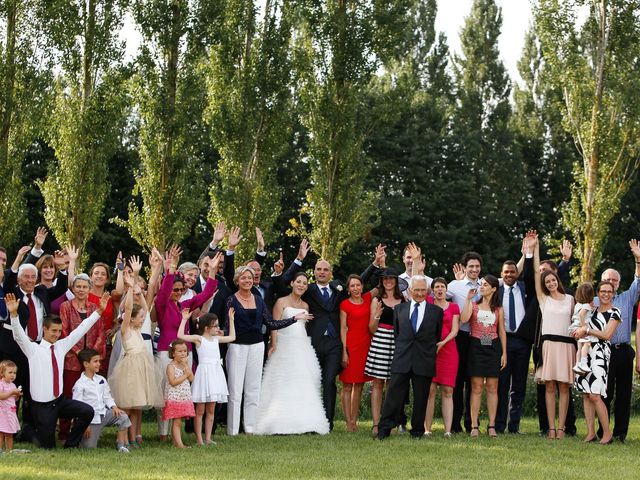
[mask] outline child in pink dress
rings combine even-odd
[[[13,448],[13,436],[20,428],[19,422],[16,413],[16,399],[22,395],[22,388],[17,388],[13,382],[15,380],[17,372],[17,367],[15,363],[9,360],[0,361],[0,452],[6,442],[6,450],[10,452]]]
[[[172,429],[172,435],[173,445],[178,448],[186,448],[181,439],[181,418],[195,417],[195,411],[191,393],[191,387],[190,383],[193,379],[194,375],[187,362],[188,354],[186,342],[177,338],[170,345],[168,352],[169,356],[172,360],[167,367],[167,381],[165,389],[165,405],[163,411],[162,420],[166,421],[173,418]]]

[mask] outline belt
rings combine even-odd
[[[393,325],[384,324],[380,324],[379,322],[378,327],[387,330],[393,330]]]
[[[630,346],[630,343],[626,342],[622,343],[619,343],[611,344],[612,348],[616,349],[625,348]]]

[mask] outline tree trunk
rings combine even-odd
[[[7,15],[6,16],[6,37],[4,65],[5,66],[3,88],[4,95],[2,107],[2,123],[0,131],[0,162],[4,165],[8,165],[9,159],[9,138],[13,117],[16,68],[15,48],[16,36],[17,0],[9,0],[6,4]]]

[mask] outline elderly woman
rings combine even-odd
[[[194,297],[196,293],[193,288],[198,279],[200,271],[198,267],[195,263],[189,262],[184,262],[178,267],[178,271],[184,280],[184,283],[186,288],[180,300],[182,302],[190,299]]]
[[[537,382],[545,384],[545,402],[549,427],[547,438],[552,439],[564,439],[565,425],[569,402],[570,387],[574,380],[574,373],[572,369],[575,360],[576,352],[575,340],[568,333],[574,306],[574,300],[572,296],[565,294],[562,284],[558,276],[554,271],[548,270],[540,273],[540,265],[539,244],[536,237],[534,249],[534,269],[536,293],[542,314],[541,334],[542,348],[541,359],[537,367],[535,377]],[[558,428],[555,423],[556,403],[556,391],[559,391],[558,420]]]
[[[226,310],[235,309],[235,322],[236,340],[229,345],[226,357],[229,394],[227,412],[227,430],[229,435],[237,435],[239,431],[240,409],[244,392],[244,432],[249,435],[254,434],[256,423],[256,415],[260,397],[264,356],[264,345],[262,331],[262,324],[273,330],[284,328],[300,320],[309,320],[312,316],[305,312],[298,313],[294,317],[277,321],[273,319],[262,297],[252,292],[253,281],[255,272],[251,267],[243,266],[236,269],[233,280],[239,291],[227,299]],[[215,271],[217,264],[210,270]]]
[[[82,323],[90,315],[97,310],[97,306],[87,300],[91,287],[91,280],[87,274],[81,273],[74,278],[71,284],[71,290],[74,296],[73,300],[65,301],[60,307],[60,317],[62,321],[62,338],[66,337]],[[84,369],[77,357],[78,352],[87,348],[96,350],[104,359],[105,355],[105,333],[100,319],[91,328],[84,336],[65,356],[63,382],[63,394],[68,398],[72,398],[72,389]],[[70,430],[70,421],[61,419],[59,436],[61,440],[65,440]]]
[[[186,289],[185,281],[182,276],[176,274],[177,263],[182,250],[175,245],[167,254],[165,258],[165,276],[155,299],[155,305],[158,327],[160,331],[157,348],[159,361],[162,371],[166,372],[167,365],[171,362],[168,353],[171,342],[177,338],[178,331],[182,318],[181,309],[188,309],[193,310],[200,307],[213,296],[217,288],[218,281],[212,277],[208,279],[203,291],[188,300],[180,301]],[[168,437],[168,421],[159,420],[159,436],[164,442]],[[218,253],[212,260],[204,260],[210,263],[210,269],[215,270],[223,255]],[[191,344],[187,344],[189,355],[188,360],[190,366],[192,361]],[[184,334],[190,334],[187,330]]]
[[[610,428],[607,408],[603,400],[607,393],[607,385],[610,355],[610,340],[621,321],[621,315],[619,309],[613,306],[612,302],[616,287],[610,281],[603,281],[598,285],[597,293],[600,304],[590,317],[588,326],[577,329],[573,334],[575,338],[580,338],[590,335],[596,337],[599,341],[592,343],[587,362],[589,372],[578,375],[575,381],[576,389],[583,394],[584,411],[587,430],[586,442],[596,441],[595,419],[596,413],[603,432],[600,444],[609,444],[614,440]]]

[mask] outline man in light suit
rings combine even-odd
[[[395,350],[391,368],[391,376],[383,407],[377,438],[381,440],[389,436],[391,429],[398,425],[404,409],[404,401],[411,383],[413,387],[413,408],[410,433],[413,438],[421,438],[425,433],[424,424],[426,408],[431,381],[436,372],[436,360],[437,344],[441,336],[443,316],[443,309],[425,301],[428,289],[426,276],[416,275],[410,279],[409,286],[412,302],[398,304],[394,309],[394,324]]]

